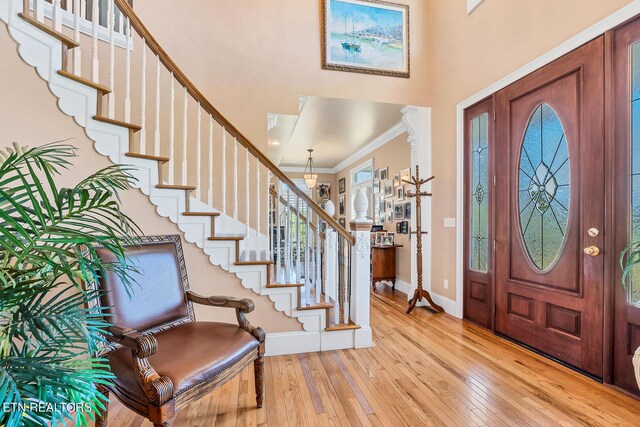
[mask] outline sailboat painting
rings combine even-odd
[[[410,74],[409,57],[409,6],[376,0],[322,0],[323,15],[322,20],[322,64],[324,69],[365,73],[408,78]]]

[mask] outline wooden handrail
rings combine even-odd
[[[289,177],[274,164],[258,149],[228,120],[217,110],[186,76],[160,45],[133,10],[127,0],[114,0],[120,11],[130,20],[131,25],[144,40],[147,46],[159,59],[164,66],[172,73],[174,77],[200,105],[220,125],[266,167],[275,176],[289,186],[292,191],[306,202],[309,207],[341,235],[353,246],[356,239],[336,221],[322,209],[306,194],[298,188]]]

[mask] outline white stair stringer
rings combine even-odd
[[[235,265],[235,241],[211,241],[207,239],[211,232],[211,221],[209,217],[186,217],[182,215],[185,205],[186,191],[154,188],[158,183],[157,161],[124,156],[129,149],[129,132],[126,128],[93,120],[96,111],[98,94],[96,90],[61,76],[56,72],[62,68],[62,50],[60,41],[37,29],[17,16],[22,10],[22,0],[0,0],[0,19],[6,23],[10,34],[18,46],[18,52],[23,61],[35,68],[38,75],[46,81],[50,91],[56,96],[59,110],[72,117],[77,124],[85,128],[87,136],[94,141],[94,146],[97,152],[109,158],[113,163],[132,166],[130,172],[139,180],[134,186],[142,191],[156,207],[156,211],[160,216],[168,218],[180,228],[186,241],[196,245],[208,255],[211,263],[238,277],[245,288],[253,290],[256,294],[268,297],[274,304],[276,310],[296,319],[302,323],[303,331],[267,334],[267,355],[304,352],[338,348],[354,348],[353,331],[326,332],[326,309],[297,311],[297,288],[267,288],[267,268],[263,265]],[[252,249],[267,248],[267,237],[222,213],[215,220],[217,225],[233,233],[248,236],[241,244],[247,246],[247,241],[252,242]],[[211,207],[191,197],[190,204],[194,211],[212,211]],[[344,332],[351,332],[351,339],[344,339]]]

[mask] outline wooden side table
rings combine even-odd
[[[375,245],[371,247],[371,262],[372,266],[371,279],[372,290],[375,292],[376,288],[375,286],[378,281],[391,281],[393,291],[395,291],[396,275],[396,248],[404,246],[402,245],[388,245],[384,246],[380,245]]]

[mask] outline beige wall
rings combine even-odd
[[[193,0],[186,2],[167,0],[135,0],[135,11],[169,54],[220,111],[260,148],[266,152],[268,112],[298,114],[298,95],[304,95],[367,100],[401,104],[427,105],[427,27],[425,23],[428,2],[424,0],[398,0],[410,7],[411,79],[391,78],[361,74],[321,70],[320,0]]]
[[[44,81],[38,77],[34,69],[26,65],[16,53],[16,45],[10,38],[4,25],[0,25],[0,81],[0,149],[8,146],[15,141],[22,145],[31,147],[58,140],[71,138],[70,143],[79,149],[79,156],[70,170],[65,172],[60,181],[62,185],[70,186],[94,171],[110,164],[109,160],[97,153],[81,127],[57,108],[56,99],[49,91]],[[256,310],[248,316],[252,322],[270,332],[279,332],[301,330],[301,325],[295,320],[275,311],[273,303],[266,297],[259,296],[243,287],[237,278],[210,264],[208,257],[194,245],[183,241],[189,277],[192,289],[206,295],[229,295],[253,299],[256,303]],[[176,225],[156,214],[155,208],[139,190],[130,190],[122,194],[123,210],[138,223],[146,234],[182,234]],[[200,320],[215,320],[235,322],[235,311],[209,308],[197,312]]]
[[[465,0],[430,0],[429,33],[428,48],[430,53],[429,72],[429,104],[432,108],[433,174],[437,177],[433,185],[433,248],[432,268],[433,291],[454,299],[456,294],[455,247],[455,229],[443,227],[443,218],[456,217],[456,105],[472,95],[535,59],[629,2],[629,0],[535,0],[525,1],[503,0],[487,0],[472,14],[467,17]],[[449,280],[449,289],[443,289],[444,278]]]

